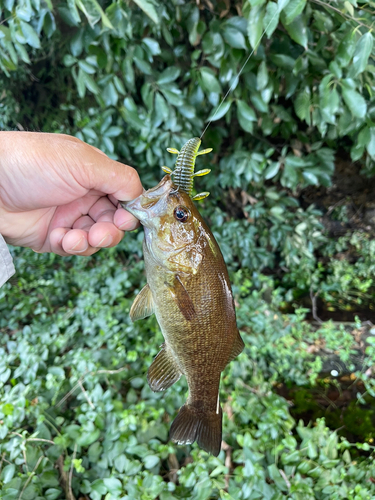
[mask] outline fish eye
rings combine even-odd
[[[189,209],[185,207],[180,205],[181,206],[177,206],[174,211],[174,215],[175,219],[179,221],[184,223],[185,222],[189,219],[190,213]]]

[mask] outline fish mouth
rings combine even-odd
[[[135,217],[140,220],[141,223],[145,225],[149,219],[158,216],[160,209],[159,202],[168,195],[172,185],[171,177],[167,174],[160,182],[157,186],[146,191],[146,190],[136,199],[128,201],[120,201],[121,206]]]
[[[120,201],[121,206],[127,211],[142,222],[146,215],[146,211],[144,207],[142,205],[141,199],[144,195],[140,195],[139,197],[133,200],[127,201]]]

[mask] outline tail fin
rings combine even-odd
[[[201,404],[186,404],[182,406],[177,416],[172,424],[169,435],[171,440],[179,444],[191,444],[196,441],[201,448],[215,456],[219,454],[221,448],[222,434],[222,409],[218,403],[218,413],[211,411],[205,411]]]

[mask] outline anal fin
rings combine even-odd
[[[159,352],[150,366],[147,374],[147,378],[150,388],[155,392],[159,392],[165,390],[178,381],[181,376],[181,372],[168,348],[165,343],[163,343]]]
[[[176,275],[172,285],[166,284],[169,289],[170,293],[186,320],[190,321],[196,316],[196,312],[191,298],[178,275]]]
[[[133,322],[137,320],[145,318],[149,316],[154,313],[154,305],[152,295],[150,288],[148,284],[146,284],[139,293],[136,297],[132,305],[129,313],[130,317]]]

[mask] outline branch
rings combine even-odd
[[[79,385],[81,389],[81,390],[85,397],[89,405],[92,409],[95,409],[95,407],[91,400],[90,400],[86,390],[85,390],[81,381],[79,381]]]
[[[58,407],[66,401],[75,391],[78,387],[82,386],[82,382],[83,382],[87,375],[106,374],[115,374],[120,373],[128,369],[128,366],[126,366],[116,370],[102,370],[92,371],[90,372],[88,371],[78,379],[78,381],[74,387],[56,404],[56,407]],[[92,404],[91,402],[90,407]]]
[[[355,22],[359,25],[364,27],[369,30],[372,30],[372,27],[365,24],[360,21],[356,18],[352,17],[349,15],[344,13],[337,8],[332,6],[331,4],[324,2],[320,0],[311,0],[315,3],[324,7],[329,8],[334,11],[341,15],[343,17],[347,19]]]
[[[74,465],[74,461],[76,456],[77,446],[77,444],[75,444],[72,460],[70,469],[69,478],[69,482],[68,487],[69,491],[70,499],[73,499],[74,498],[72,490],[72,481]]]
[[[65,491],[65,495],[67,500],[76,500],[72,492],[69,488],[69,483],[67,474],[64,470],[64,462],[63,455],[60,455],[60,456],[57,461],[57,465],[60,473],[60,484],[64,491]]]
[[[30,474],[25,483],[18,498],[18,500],[21,500],[24,492],[27,486],[31,480],[34,475],[35,475],[35,471],[36,471],[41,461],[44,457],[44,455],[41,455],[38,460],[33,470]]]
[[[314,294],[313,291],[312,287],[310,287],[310,297],[312,304],[312,315],[315,320],[316,321],[317,321],[319,325],[323,324],[323,321],[318,317],[317,310],[316,297],[317,299],[317,293]]]

